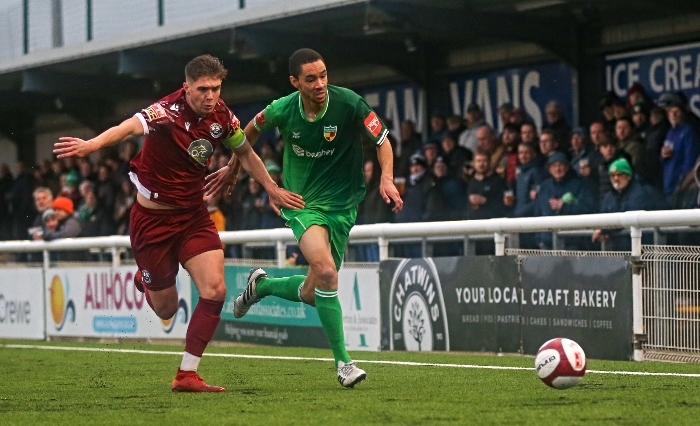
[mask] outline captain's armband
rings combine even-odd
[[[239,126],[231,136],[223,141],[224,145],[225,145],[231,149],[235,149],[243,145],[246,139],[245,134]]]

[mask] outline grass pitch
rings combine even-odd
[[[490,424],[498,425],[601,424],[632,425],[698,424],[700,417],[700,365],[690,364],[616,362],[589,360],[588,370],[611,372],[645,372],[698,375],[694,377],[683,376],[612,374],[590,371],[577,387],[564,391],[548,388],[536,378],[531,357],[475,355],[448,353],[352,353],[359,365],[368,372],[368,379],[353,389],[344,389],[337,383],[331,360],[312,359],[237,358],[204,355],[199,371],[208,383],[224,386],[228,391],[222,394],[171,393],[170,384],[181,359],[182,346],[40,342],[0,340],[0,425],[64,424],[167,425],[439,425]],[[206,353],[276,357],[329,358],[331,351],[299,348],[257,347],[210,347]],[[130,352],[37,349],[33,346],[125,350],[141,350],[146,353]],[[406,365],[407,362],[470,365],[475,367]],[[514,367],[526,369],[484,369],[476,366]],[[376,363],[368,361],[386,361],[398,363]],[[18,344],[32,347],[15,348]]]

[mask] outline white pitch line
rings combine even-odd
[[[76,347],[53,346],[10,344],[0,344],[0,348],[17,349],[32,349],[99,352],[126,353],[160,355],[182,355],[182,352],[106,348]],[[499,370],[524,371],[533,371],[535,368],[464,364],[430,363],[399,361],[375,360],[355,360],[356,362],[378,364],[425,367],[432,367]],[[207,353],[207,357],[241,358],[248,359],[286,360],[297,361],[319,361],[332,362],[333,358],[302,357],[237,354]],[[681,377],[700,378],[700,374],[686,373],[670,373],[648,372],[620,371],[589,370],[585,373],[644,376],[664,376]]]

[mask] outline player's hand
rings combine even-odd
[[[205,198],[216,194],[224,188],[225,194],[230,194],[236,184],[241,165],[238,158],[234,158],[233,163],[223,167],[215,172],[208,175],[205,178],[206,183],[204,188],[205,190]]]
[[[270,206],[277,215],[280,215],[279,207],[283,207],[296,210],[303,208],[305,204],[302,196],[282,188],[275,187],[267,191]]]
[[[403,207],[403,201],[392,179],[388,178],[382,178],[380,181],[380,194],[386,203],[390,205],[393,200],[394,205],[391,212],[397,213],[401,211]]]
[[[89,142],[82,139],[71,137],[61,137],[58,142],[54,144],[53,154],[57,154],[57,158],[76,157],[83,158],[95,150]]]

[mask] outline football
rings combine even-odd
[[[582,348],[574,341],[566,338],[556,338],[545,342],[539,349],[535,361],[536,372],[539,378],[547,385],[556,389],[567,389],[577,385],[586,372],[587,363],[585,354]]]

